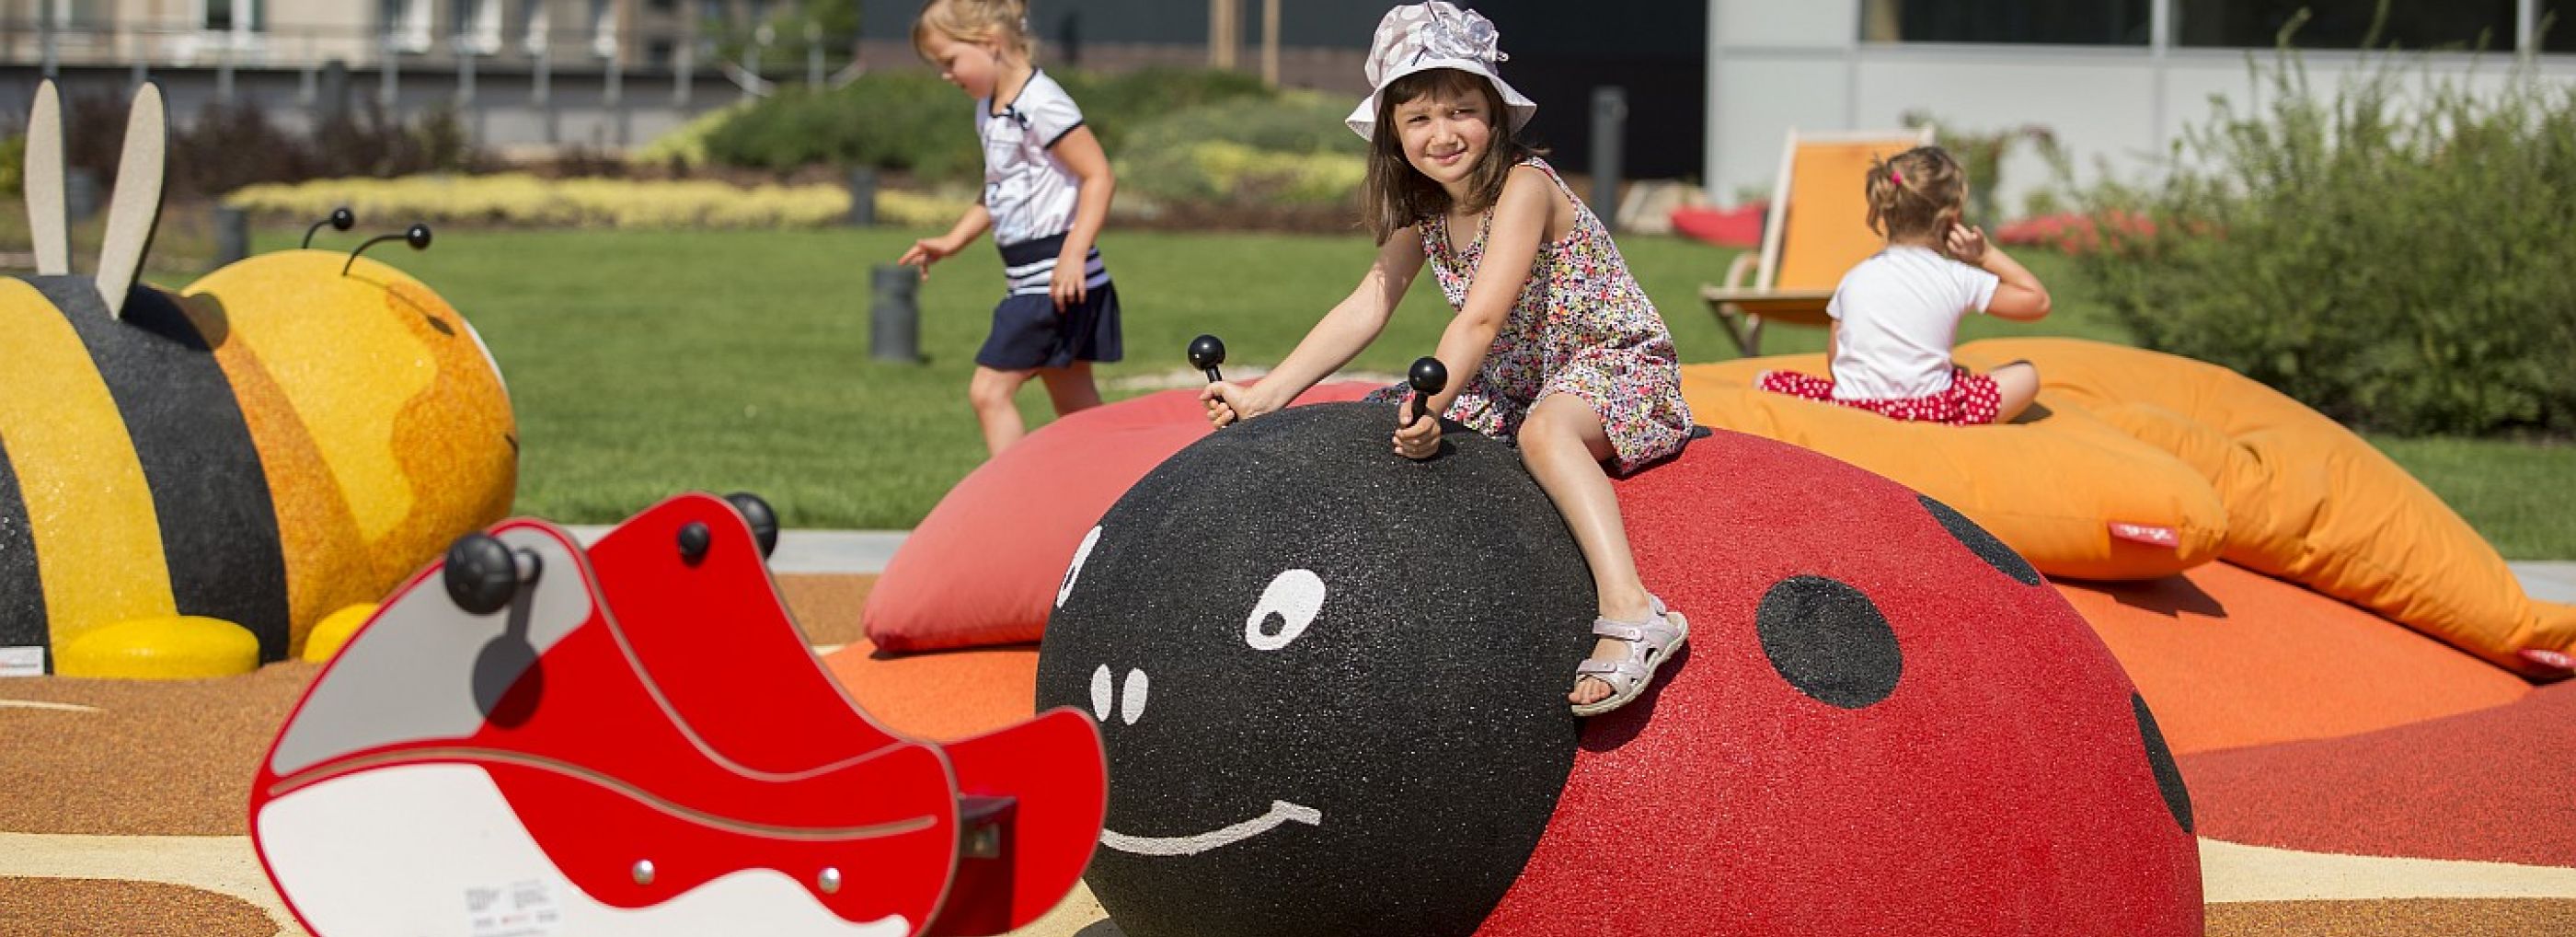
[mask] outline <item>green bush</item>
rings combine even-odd
[[[1249,211],[1278,206],[1294,208],[1339,207],[1351,204],[1364,171],[1365,143],[1342,124],[1347,104],[1314,92],[1290,92],[1255,108],[1233,102],[1210,104],[1180,110],[1137,127],[1113,155],[1122,187],[1159,205],[1188,205]]]
[[[1082,72],[1048,72],[1060,82],[1083,110],[1086,122],[1113,158],[1130,146],[1128,134],[1167,115],[1187,109],[1234,101],[1244,113],[1259,111],[1277,95],[1254,76],[1238,72],[1158,67],[1111,75]]]
[[[839,89],[817,92],[794,87],[732,116],[705,136],[707,157],[727,165],[782,171],[821,163],[909,171],[933,182],[979,178],[982,158],[973,138],[973,102],[931,72],[909,70],[870,73]],[[1255,78],[1227,72],[1152,69],[1112,76],[1051,72],[1083,108],[1086,123],[1113,157],[1122,152],[1126,133],[1157,116],[1207,103],[1271,96]]]
[[[2221,97],[2209,122],[2186,128],[2164,180],[2136,188],[2109,182],[2079,194],[2087,211],[2137,212],[2149,225],[2105,225],[2125,232],[2076,267],[2147,346],[2227,365],[2348,423],[2405,433],[2479,434],[2576,430],[2576,169],[2576,92],[2517,69],[2499,89],[2476,91],[2387,54],[2374,55],[2331,95],[2312,89],[2298,55],[2284,51],[2272,65],[2252,64],[2262,103],[2242,111]]]

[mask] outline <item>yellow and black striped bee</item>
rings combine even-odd
[[[0,279],[0,606],[0,671],[149,675],[153,657],[179,659],[246,630],[262,662],[286,657],[320,618],[346,606],[375,601],[431,560],[453,539],[503,518],[516,488],[515,422],[496,366],[472,328],[432,290],[394,268],[359,256],[312,250],[279,251],[225,266],[175,296],[135,281],[159,214],[166,122],[158,89],[146,84],[135,96],[95,277],[70,272],[57,92],[45,83],[30,114],[25,184],[37,259],[35,276]],[[410,240],[426,247],[428,230],[415,225]]]

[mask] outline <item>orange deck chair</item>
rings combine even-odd
[[[1759,356],[1761,332],[1767,321],[1823,327],[1830,321],[1825,308],[1844,272],[1882,247],[1884,240],[1868,228],[1864,173],[1876,161],[1933,141],[1932,127],[1918,129],[1801,135],[1794,127],[1787,135],[1759,254],[1739,254],[1727,272],[1725,285],[1704,284],[1700,294],[1744,356]]]

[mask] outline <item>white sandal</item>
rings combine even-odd
[[[1622,622],[1596,617],[1592,633],[1625,641],[1625,656],[1615,660],[1586,659],[1578,665],[1578,677],[1590,676],[1611,687],[1612,694],[1594,702],[1572,705],[1573,714],[1582,717],[1596,716],[1626,705],[1649,689],[1658,670],[1687,639],[1688,625],[1685,616],[1668,610],[1659,598],[1650,595],[1650,613],[1643,622]]]

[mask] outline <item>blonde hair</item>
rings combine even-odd
[[[1868,222],[1871,229],[1890,239],[1939,240],[1963,214],[1968,181],[1964,169],[1952,156],[1938,146],[1922,146],[1873,163],[1866,176],[1866,197],[1869,208]]]
[[[1376,93],[1377,105],[1360,197],[1364,221],[1378,244],[1383,244],[1394,232],[1452,208],[1450,196],[1443,187],[1416,169],[1406,158],[1393,115],[1396,107],[1428,95],[1480,95],[1493,128],[1490,145],[1468,177],[1469,203],[1457,207],[1470,212],[1488,210],[1498,198],[1512,168],[1541,153],[1513,135],[1506,103],[1491,81],[1458,69],[1430,68],[1394,80]]]
[[[927,57],[926,42],[935,33],[956,42],[971,43],[995,42],[1007,47],[1025,59],[1033,57],[1035,44],[1027,29],[1027,0],[926,0],[913,25],[911,39],[917,53]]]

